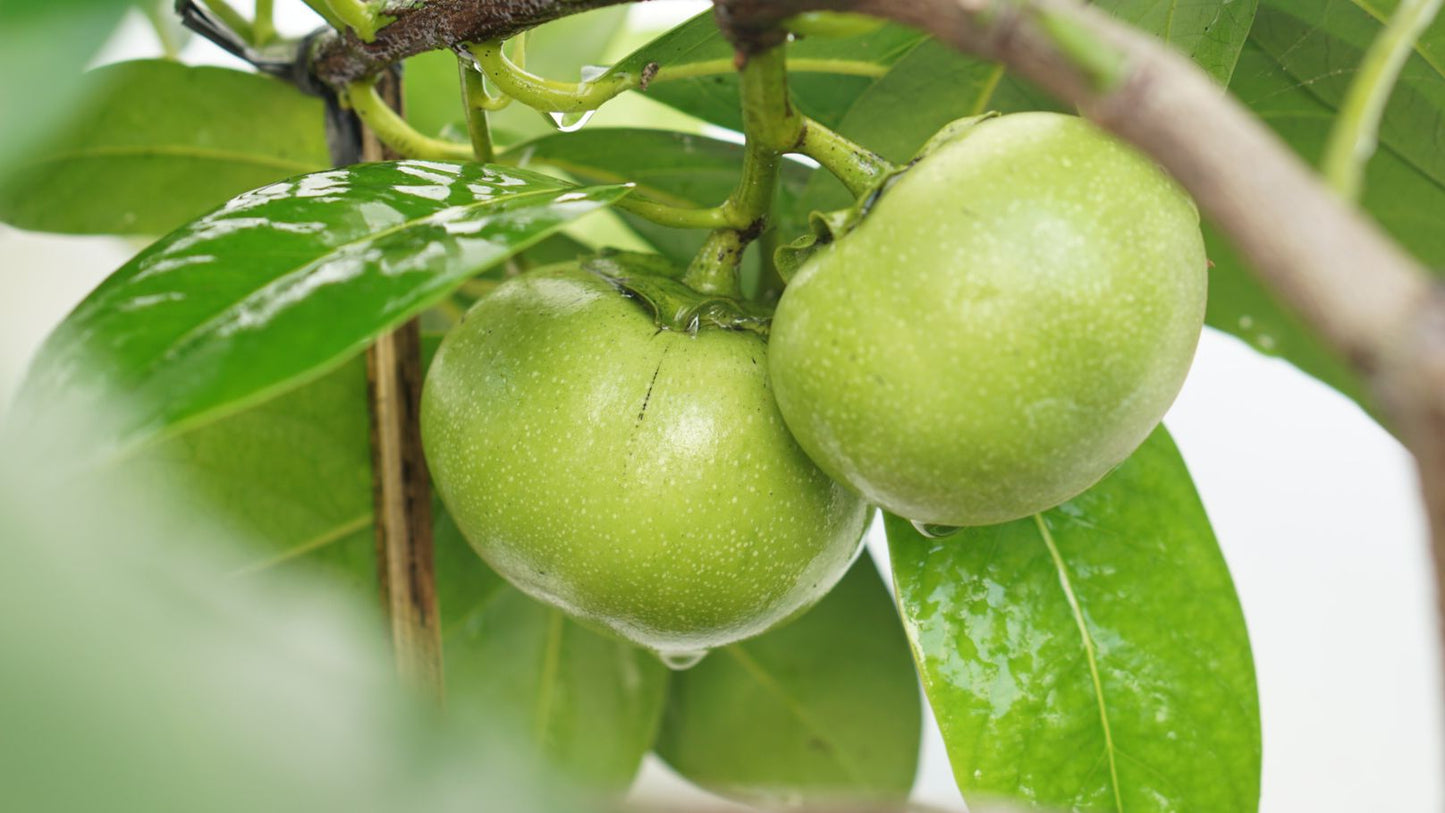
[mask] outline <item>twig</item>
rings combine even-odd
[[[434,580],[432,525],[429,478],[422,449],[419,426],[422,369],[419,321],[412,320],[394,332],[380,336],[366,354],[372,433],[374,507],[378,576],[383,604],[390,617],[395,661],[402,680],[442,700],[444,692],[438,606]],[[364,128],[362,156],[367,162],[391,158],[375,135]],[[400,82],[396,74],[388,74],[382,85],[382,97],[391,109],[400,109]]]

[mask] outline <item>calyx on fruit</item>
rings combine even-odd
[[[1147,159],[1077,117],[1047,112],[966,120],[934,141],[915,166],[889,180],[845,233],[807,258],[781,298],[771,327],[771,374],[779,407],[799,443],[824,470],[891,512],[921,523],[958,526],[1000,523],[1051,508],[1087,489],[1133,452],[1159,421],[1182,386],[1202,327],[1206,290],[1206,260],[1195,207],[1179,188]]]
[[[681,284],[630,267],[625,258],[600,268],[606,276],[574,265],[538,270],[507,281],[478,303],[445,338],[428,373],[422,404],[423,441],[436,486],[461,531],[489,564],[521,590],[663,654],[696,652],[756,635],[818,600],[842,576],[857,551],[868,511],[864,502],[823,474],[794,443],[777,411],[766,375],[768,344],[758,330],[718,328],[733,314],[745,322],[757,315],[702,296],[690,306]],[[663,317],[638,290],[667,304]]]

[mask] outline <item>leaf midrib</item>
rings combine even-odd
[[[1122,795],[1118,774],[1116,752],[1113,741],[1110,720],[1097,661],[1096,649],[1063,559],[1042,514],[1035,514],[1034,519],[1042,540],[1051,557],[1059,577],[1060,584],[1081,637],[1097,702],[1117,813],[1123,813]]]
[[[761,685],[780,699],[783,705],[811,735],[833,744],[834,739],[803,709],[802,705],[793,695],[786,691],[766,669],[744,650],[742,645],[735,644],[722,650],[736,660],[745,671]],[[845,756],[845,750],[835,746],[829,749],[835,761],[851,781],[860,785],[866,783],[862,769]]]
[[[110,158],[190,158],[217,162],[277,169],[290,172],[300,173],[325,169],[321,164],[274,156],[190,145],[160,144],[156,145],[98,145],[44,155],[30,161],[32,165],[50,164],[74,161]]]

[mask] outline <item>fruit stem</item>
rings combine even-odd
[[[804,124],[801,140],[796,151],[817,161],[821,166],[840,180],[856,198],[867,193],[889,174],[895,172],[900,168],[873,152],[813,120],[807,119]]]
[[[486,106],[477,104],[477,99],[488,99],[481,74],[473,68],[466,58],[458,54],[458,65],[462,104],[466,115],[473,155],[476,161],[484,163],[491,163],[495,157],[495,151],[489,124]]]
[[[745,248],[764,231],[776,192],[782,155],[795,148],[803,140],[805,119],[793,109],[788,96],[785,48],[779,46],[749,56],[740,70],[740,90],[745,146],[742,173],[739,183],[722,207],[734,225],[714,231],[708,238],[683,277],[683,282],[699,292],[734,297],[741,297],[740,265]]]
[[[346,99],[362,121],[384,145],[406,158],[437,160],[471,160],[474,155],[472,146],[431,138],[422,134],[409,125],[403,118],[382,101],[377,92],[375,79],[357,81],[346,88]]]
[[[638,84],[641,78],[625,73],[607,73],[596,81],[564,82],[549,79],[530,73],[507,57],[501,42],[495,40],[466,46],[482,72],[507,96],[542,112],[578,113],[595,110],[606,102]]]

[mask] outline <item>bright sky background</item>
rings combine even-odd
[[[1233,571],[1251,631],[1260,684],[1265,742],[1263,810],[1267,813],[1438,812],[1445,804],[1442,782],[1442,706],[1425,534],[1409,458],[1400,446],[1352,403],[1282,362],[1264,357],[1227,335],[1206,331],[1189,382],[1166,421],[1185,455]],[[107,238],[54,238],[0,228],[0,406],[7,402],[30,354],[55,321],[138,246]],[[930,721],[918,791],[919,799],[962,811],[941,743]],[[106,61],[154,54],[154,40],[145,26],[134,20],[103,56]],[[672,0],[636,6],[632,13],[649,24],[667,25],[707,6],[692,0]],[[637,792],[647,796],[691,792],[650,762]],[[283,32],[305,32],[314,26],[310,12],[293,0],[281,0],[277,9]],[[195,42],[185,53],[187,60],[231,64],[216,49]],[[887,555],[877,534],[870,543],[876,553]]]

